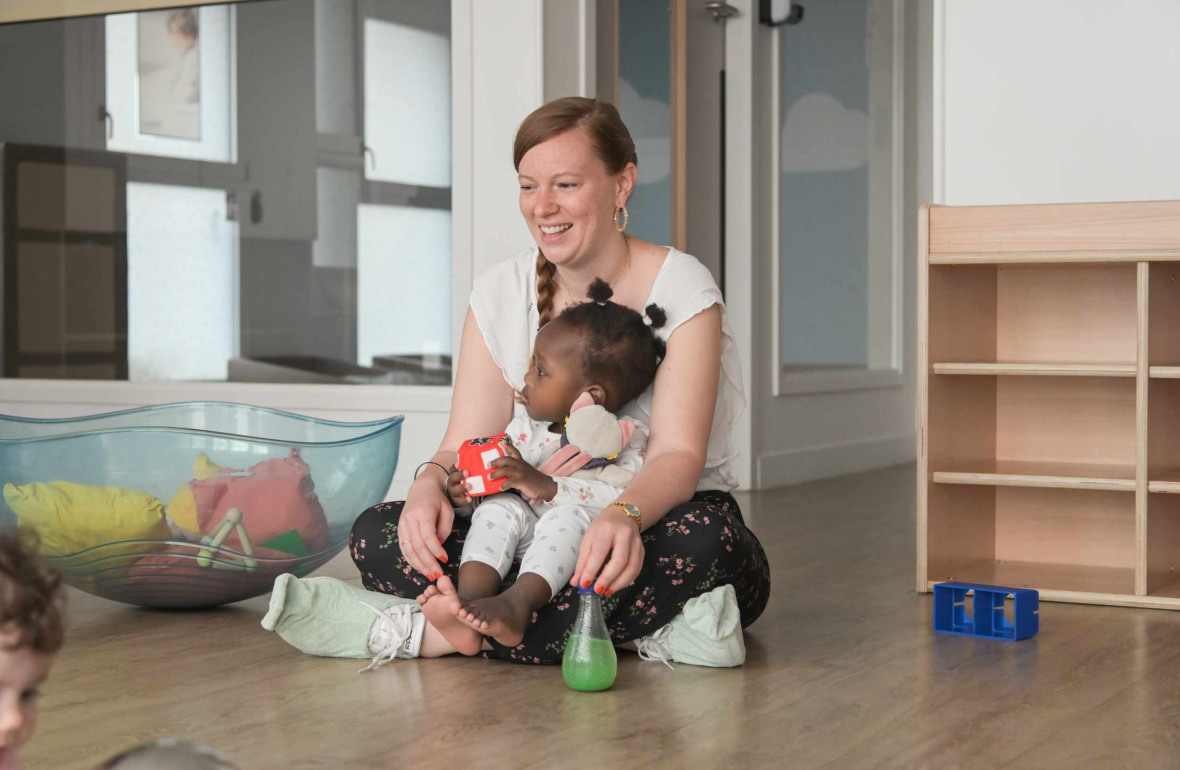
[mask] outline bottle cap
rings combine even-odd
[[[589,587],[585,587],[579,586],[578,590],[579,594],[597,594],[596,593],[593,583]]]

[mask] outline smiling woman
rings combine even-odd
[[[589,285],[600,274],[612,276],[608,282],[613,287],[632,259],[629,239],[612,237],[611,230],[619,229],[617,218],[613,228],[610,222],[621,214],[625,222],[626,202],[635,186],[637,158],[632,140],[611,105],[595,102],[599,108],[579,120],[580,130],[568,130],[572,118],[577,117],[577,105],[569,100],[564,113],[556,108],[543,117],[523,123],[515,139],[514,162],[519,174],[521,212],[537,243],[538,300],[541,325],[564,306],[584,299]],[[586,246],[599,243],[611,243],[611,254],[604,257]],[[563,303],[554,308],[555,295],[561,292]],[[555,267],[562,267],[560,279]],[[602,165],[610,174],[601,174]],[[615,264],[602,264],[610,258]]]
[[[628,237],[626,204],[634,188],[637,159],[633,140],[612,104],[572,96],[548,103],[526,118],[515,136],[514,159],[519,177],[519,207],[537,246],[489,268],[476,283],[464,328],[458,373],[447,432],[437,453],[424,466],[405,503],[380,504],[362,514],[354,525],[351,552],[368,589],[408,597],[419,595],[431,620],[418,631],[405,622],[404,644],[427,657],[455,652],[434,621],[446,612],[463,618],[468,602],[452,585],[472,523],[456,515],[446,494],[447,472],[461,441],[501,430],[513,411],[513,394],[534,385],[536,373],[530,371],[535,338],[562,310],[585,301],[587,288],[596,278],[611,282],[614,301],[640,312],[653,302],[667,310],[666,324],[655,333],[667,348],[652,385],[618,412],[651,426],[645,464],[615,502],[594,518],[581,540],[576,568],[568,586],[533,614],[518,645],[491,644],[487,654],[522,663],[556,663],[573,619],[571,592],[580,584],[611,595],[604,602],[614,643],[637,642],[643,650],[672,630],[686,603],[708,594],[729,605],[734,623],[751,624],[765,608],[770,586],[766,557],[756,537],[746,527],[731,491],[736,485],[731,430],[744,404],[739,361],[721,296],[708,270],[694,258],[675,249]]]

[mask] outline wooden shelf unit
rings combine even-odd
[[[919,222],[919,322],[917,588],[925,593],[936,582],[956,580],[1036,588],[1046,600],[1180,609],[1180,200],[1130,203],[961,207],[923,206]]]

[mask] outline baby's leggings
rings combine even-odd
[[[583,506],[567,504],[537,511],[517,495],[504,493],[490,496],[475,509],[461,556],[461,565],[471,561],[481,562],[497,570],[502,580],[507,576],[515,560],[521,560],[520,573],[536,573],[549,584],[553,595],[565,587],[572,576],[582,538],[593,518],[591,512]]]

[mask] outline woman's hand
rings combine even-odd
[[[608,506],[591,524],[583,537],[571,585],[587,587],[594,583],[596,592],[608,596],[632,584],[638,576],[642,568],[645,551],[638,528],[633,520],[617,507]]]
[[[405,560],[417,571],[433,581],[442,575],[440,562],[447,563],[447,557],[442,545],[451,532],[454,516],[454,510],[439,481],[441,474],[421,475],[412,487],[398,523],[398,545]]]
[[[553,478],[544,474],[523,460],[518,450],[510,444],[505,444],[508,455],[495,460],[490,464],[494,471],[489,475],[489,479],[505,479],[504,488],[518,490],[532,504],[542,501],[552,500],[559,490]]]

